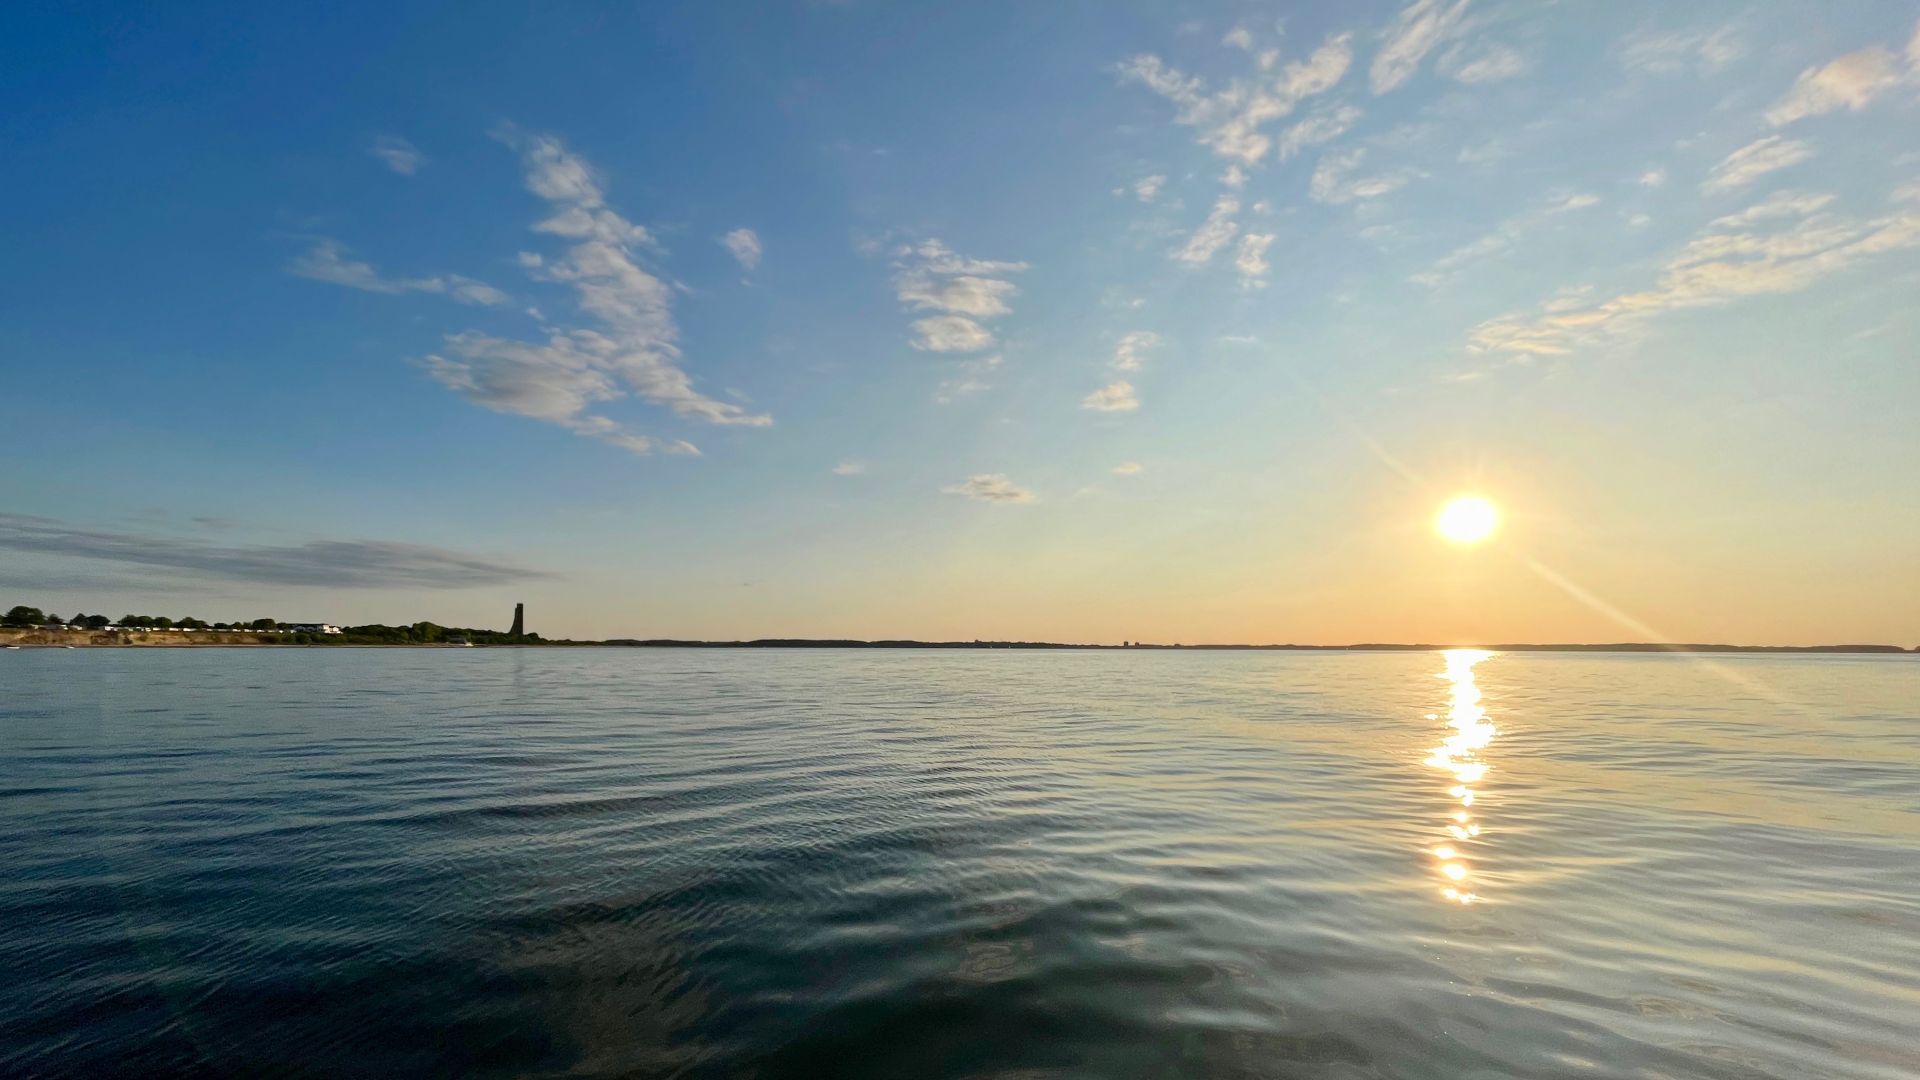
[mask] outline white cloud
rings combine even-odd
[[[935,390],[935,401],[941,404],[949,404],[958,399],[976,394],[991,387],[990,377],[1003,364],[1003,358],[999,353],[984,358],[962,361],[958,375],[953,378],[942,381]]]
[[[1133,194],[1141,202],[1151,202],[1156,198],[1163,188],[1167,178],[1163,175],[1152,175],[1140,179],[1132,185]]]
[[[1431,287],[1441,284],[1461,268],[1471,263],[1511,250],[1526,233],[1561,215],[1591,207],[1600,203],[1600,198],[1590,193],[1574,192],[1560,192],[1548,195],[1539,205],[1505,220],[1485,235],[1448,253],[1426,270],[1409,278],[1415,283]]]
[[[535,224],[534,231],[571,239],[590,240],[612,246],[653,248],[657,245],[650,232],[642,226],[632,224],[616,213],[603,207],[588,207],[575,204],[562,206],[550,217]]]
[[[1132,331],[1123,335],[1117,344],[1111,365],[1116,371],[1129,372],[1140,370],[1144,365],[1147,351],[1159,346],[1161,338],[1151,331]]]
[[[1140,407],[1131,382],[1117,381],[1090,393],[1082,402],[1082,408],[1104,412],[1134,411]]]
[[[1737,228],[1768,220],[1784,217],[1805,217],[1822,210],[1835,200],[1832,194],[1785,190],[1776,193],[1738,213],[1717,218],[1711,224],[1709,228],[1723,230]]]
[[[1236,189],[1244,187],[1249,178],[1247,173],[1238,163],[1230,164],[1227,170],[1222,176],[1220,181],[1223,186]]]
[[[1694,237],[1667,263],[1657,283],[1650,289],[1617,295],[1600,303],[1550,303],[1539,312],[1508,315],[1481,324],[1469,337],[1470,349],[1522,358],[1564,354],[1642,325],[1646,320],[1672,310],[1729,304],[1744,298],[1796,292],[1884,253],[1920,248],[1920,213],[1904,212],[1871,219],[1846,218],[1825,213],[1826,197],[1798,193],[1773,196],[1736,214],[1720,218]]]
[[[290,261],[287,270],[294,275],[365,291],[393,295],[414,292],[447,296],[462,303],[484,305],[497,305],[507,303],[509,298],[505,293],[485,283],[458,275],[448,275],[409,279],[384,278],[368,263],[350,258],[345,247],[333,239],[321,239],[306,253]]]
[[[1426,55],[1455,32],[1468,4],[1468,0],[1416,0],[1404,8],[1383,33],[1384,41],[1376,54],[1369,73],[1372,91],[1377,95],[1388,93],[1403,84],[1415,74]]]
[[[1484,84],[1514,78],[1527,73],[1531,68],[1525,57],[1511,47],[1496,43],[1489,43],[1475,50],[1464,45],[1457,45],[1449,49],[1437,63],[1438,70],[1455,81],[1470,85]]]
[[[1548,213],[1554,214],[1587,208],[1598,204],[1602,201],[1599,196],[1589,193],[1572,193],[1550,197],[1544,209]]]
[[[545,420],[565,426],[610,430],[581,415],[589,405],[621,396],[617,381],[599,362],[594,341],[559,332],[544,344],[510,341],[474,332],[465,332],[448,336],[446,346],[458,359],[450,360],[437,355],[426,358],[428,369],[438,381],[489,409]]]
[[[1255,46],[1250,32],[1246,27],[1242,26],[1229,31],[1221,40],[1221,45],[1252,51]]]
[[[1732,153],[1712,170],[1708,178],[1701,186],[1703,192],[1722,192],[1747,185],[1766,174],[1804,162],[1813,156],[1811,147],[1805,142],[1774,135],[1764,137]]]
[[[914,309],[943,312],[913,322],[914,337],[910,343],[916,349],[935,352],[975,352],[991,347],[997,339],[980,321],[1009,314],[1008,300],[1019,292],[1015,284],[998,276],[1027,269],[1026,263],[971,259],[957,254],[937,240],[930,239],[919,243],[902,245],[895,250],[894,270],[897,299]]]
[[[980,501],[1003,504],[1021,504],[1037,502],[1037,497],[1033,491],[1019,486],[1003,474],[974,474],[963,482],[947,486],[941,489],[943,493],[968,497]]]
[[[935,352],[973,352],[991,347],[996,341],[991,332],[973,320],[959,315],[939,315],[917,320],[910,325],[915,333],[910,343],[914,349]]]
[[[868,472],[869,466],[867,462],[859,460],[847,460],[838,463],[830,470],[834,476],[848,477],[862,475]]]
[[[1029,265],[1024,262],[983,260],[960,256],[937,239],[930,239],[915,245],[903,245],[895,251],[902,266],[917,265],[928,272],[945,275],[952,274],[966,274],[985,275],[1025,271]]]
[[[1222,195],[1216,201],[1208,216],[1183,246],[1171,253],[1174,259],[1190,266],[1199,266],[1208,263],[1221,248],[1231,241],[1238,231],[1238,223],[1232,218],[1240,209],[1239,201],[1231,195]]]
[[[1235,264],[1243,284],[1252,287],[1265,287],[1264,279],[1271,268],[1265,255],[1275,238],[1275,234],[1262,234],[1248,233],[1242,237]]]
[[[740,264],[745,269],[749,271],[756,269],[762,259],[762,245],[757,235],[752,229],[741,227],[728,232],[720,241]]]
[[[1843,109],[1858,111],[1884,92],[1908,80],[1909,76],[1893,53],[1883,47],[1875,46],[1844,55],[1826,64],[1804,70],[1785,96],[1765,113],[1768,122],[1777,127],[1808,117],[1817,116]],[[1920,31],[1914,40],[1920,43]]]
[[[1637,182],[1642,186],[1650,188],[1657,188],[1663,186],[1668,178],[1666,169],[1656,167],[1643,172]]]
[[[1144,472],[1144,467],[1139,463],[1129,461],[1116,466],[1111,469],[1111,473],[1117,476],[1135,476]]]
[[[1279,161],[1288,160],[1307,147],[1328,142],[1347,132],[1363,114],[1359,108],[1349,105],[1319,109],[1312,115],[1292,125],[1281,134],[1276,155]]]
[[[412,176],[430,160],[410,141],[402,137],[382,134],[374,139],[368,150],[370,154],[381,161],[395,173],[405,176]]]
[[[1355,176],[1351,175],[1365,159],[1366,148],[1355,147],[1350,149],[1332,151],[1322,157],[1310,181],[1309,194],[1315,201],[1337,204],[1380,197],[1403,187],[1418,174],[1410,168],[1400,168],[1369,176]]]
[[[1557,312],[1572,310],[1586,305],[1593,291],[1592,285],[1563,287],[1542,304],[1542,311]]]
[[[1654,74],[1671,74],[1690,70],[1703,74],[1713,74],[1746,55],[1746,48],[1733,25],[1717,28],[1662,32],[1643,31],[1633,34],[1620,44],[1621,63],[1631,70]]]
[[[586,411],[596,404],[633,394],[687,418],[728,426],[768,426],[773,419],[700,394],[678,362],[681,356],[671,306],[673,289],[638,264],[634,249],[651,243],[650,234],[606,206],[601,181],[589,164],[552,136],[528,135],[507,128],[500,136],[521,153],[527,189],[552,205],[552,215],[533,226],[535,231],[575,241],[558,257],[522,257],[522,263],[537,279],[566,285],[574,291],[580,310],[599,324],[597,328],[558,328],[543,342],[515,341],[473,331],[448,336],[446,354],[427,357],[426,366],[436,380],[488,409],[546,420],[581,435],[642,454],[659,448],[671,453],[698,454],[697,448],[683,440],[659,440],[629,431],[611,418]]]
[[[945,279],[936,279],[926,275],[913,275],[902,278],[898,283],[898,299],[917,308],[936,310],[978,318],[988,318],[1008,314],[1011,310],[1006,301],[1019,291],[1014,284],[1004,280],[967,275],[960,275]]]
[[[1262,54],[1259,71],[1211,93],[1202,80],[1189,76],[1151,54],[1138,54],[1117,66],[1122,80],[1138,82],[1178,106],[1174,122],[1198,130],[1198,141],[1212,149],[1217,156],[1244,166],[1256,165],[1274,145],[1262,128],[1291,114],[1303,100],[1329,91],[1343,79],[1352,62],[1352,34],[1330,36],[1305,59],[1291,62],[1276,72],[1270,70],[1278,60]]]
[[[1109,366],[1117,373],[1131,373],[1139,371],[1145,366],[1148,353],[1161,345],[1162,339],[1152,331],[1136,330],[1122,335],[1117,344]],[[1098,411],[1113,412],[1136,410],[1140,405],[1134,387],[1129,381],[1119,380],[1092,392],[1082,402],[1082,408]]]

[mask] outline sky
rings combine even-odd
[[[370,5],[12,5],[0,23],[0,423],[0,600],[58,612],[505,626],[517,600],[546,636],[807,637],[1298,643],[1678,640],[1767,644],[1920,641],[1920,4],[1773,2],[877,3],[480,5],[397,2]],[[1500,506],[1494,541],[1462,547],[1434,535],[1435,509],[1466,491]]]

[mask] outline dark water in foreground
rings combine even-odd
[[[0,653],[0,1076],[86,1076],[1305,1077],[1914,1077],[1920,1074],[1920,659],[1536,655],[1341,654],[216,650]]]

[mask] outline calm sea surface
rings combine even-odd
[[[152,649],[0,653],[0,1076],[1130,1077],[1920,1077],[1920,658],[1403,654]]]

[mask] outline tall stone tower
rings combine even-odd
[[[516,603],[511,629],[509,633],[514,636],[520,636],[524,634],[524,603]]]

